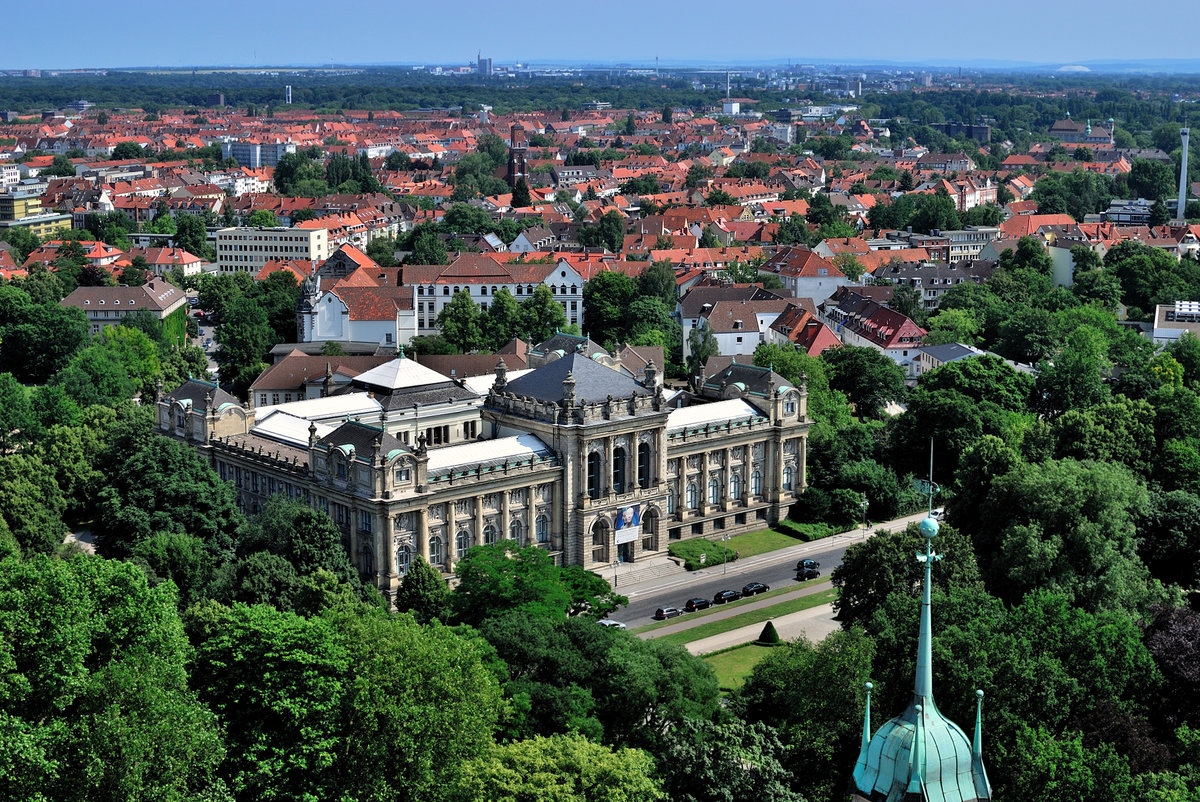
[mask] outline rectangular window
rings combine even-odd
[[[372,524],[370,511],[365,510],[361,510],[359,516],[359,530],[363,532],[372,532]]]

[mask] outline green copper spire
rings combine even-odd
[[[976,731],[973,743],[962,729],[942,715],[933,698],[932,624],[931,613],[932,565],[940,556],[933,549],[932,542],[939,530],[938,521],[931,516],[920,523],[920,533],[925,540],[925,548],[916,555],[924,569],[917,662],[913,699],[903,713],[887,722],[868,740],[870,725],[869,697],[864,723],[863,746],[853,772],[854,801],[916,799],[943,802],[984,802],[992,798],[982,759],[981,696],[977,712]]]
[[[930,516],[920,523],[920,533],[926,540],[925,554],[917,553],[917,559],[924,564],[925,570],[918,645],[917,667],[914,690],[916,695],[921,702],[932,701],[932,635],[931,612],[931,569],[934,561],[942,558],[932,550],[932,540],[938,533],[939,523]]]
[[[866,702],[864,720],[860,752],[856,765],[855,771],[856,775],[861,771],[866,769],[868,751],[871,738],[871,727],[870,696],[874,685],[870,682],[865,683],[866,693]]]

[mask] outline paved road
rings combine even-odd
[[[843,554],[848,547],[865,539],[861,531],[840,534],[811,543],[806,543],[730,563],[659,580],[627,588],[617,587],[618,591],[628,596],[630,605],[611,616],[634,628],[653,622],[652,615],[657,608],[665,606],[683,607],[685,600],[694,597],[712,598],[717,592],[726,589],[740,590],[744,584],[754,581],[766,583],[773,589],[783,587],[801,588],[807,583],[796,581],[795,564],[801,558],[814,559],[821,563],[822,580],[827,579],[832,569],[841,563]],[[876,525],[870,531],[899,529],[925,518],[925,512]],[[690,617],[685,613],[682,619]]]

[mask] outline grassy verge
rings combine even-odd
[[[681,618],[671,619],[656,622],[631,629],[630,631],[636,634],[655,630],[680,623],[682,618],[693,620],[710,616],[731,608],[742,606],[761,599],[775,597],[820,584],[820,582],[810,582],[804,585],[790,584],[785,587],[779,587],[765,593],[720,605],[715,605],[705,610],[692,613],[684,613]],[[822,579],[821,582],[828,582],[828,579]]]
[[[836,592],[832,587],[821,592],[792,599],[760,609],[750,611],[724,619],[713,621],[664,636],[660,639],[668,643],[682,645],[770,619],[828,604],[834,600]]]
[[[769,654],[773,647],[763,646],[752,643],[708,655],[703,658],[713,669],[718,679],[720,689],[724,694],[739,689],[756,665]]]

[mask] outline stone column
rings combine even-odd
[[[473,499],[474,511],[474,542],[476,546],[484,545],[483,527],[482,496],[477,496]]]
[[[415,517],[414,528],[416,550],[425,561],[429,563],[430,557],[428,526],[428,512],[427,507],[422,507],[414,512]]]
[[[510,534],[510,496],[511,490],[503,490],[501,493],[500,516],[500,530],[498,534],[500,539],[507,539]]]

